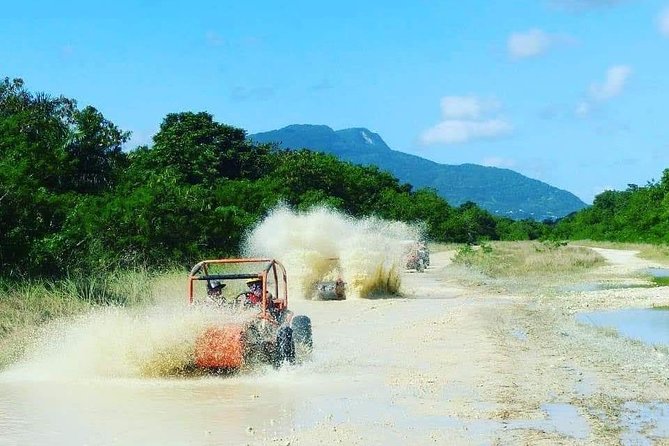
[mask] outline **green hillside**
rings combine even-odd
[[[364,128],[353,128],[335,131],[325,125],[292,125],[281,129],[252,135],[251,139],[260,143],[275,143],[286,149],[308,148],[336,155],[343,160],[363,165],[374,165],[393,174],[401,181],[411,184],[415,187],[432,187],[452,205],[457,206],[468,201],[472,201],[495,215],[519,219],[529,218],[539,220],[559,218],[586,207],[585,203],[573,194],[510,170],[472,164],[450,165],[441,164],[419,157],[390,149],[379,135]]]

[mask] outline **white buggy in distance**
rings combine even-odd
[[[336,273],[336,280],[322,280],[316,283],[315,288],[315,299],[320,300],[346,300],[346,284],[343,279],[342,276],[341,266],[338,258],[330,258],[329,261],[333,262],[333,267],[332,271]]]
[[[417,272],[423,272],[430,264],[430,254],[428,248],[424,241],[406,240],[403,243],[403,249],[406,269],[410,270],[414,270]]]

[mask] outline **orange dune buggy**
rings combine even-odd
[[[273,364],[276,368],[286,362],[295,363],[297,355],[308,355],[313,348],[311,321],[307,316],[293,314],[288,308],[287,278],[284,266],[275,259],[221,259],[200,261],[192,269],[188,277],[188,298],[191,305],[206,299],[222,306],[257,309],[256,313],[244,322],[210,327],[197,338],[195,349],[195,364],[197,368],[218,371],[232,371],[259,362]]]

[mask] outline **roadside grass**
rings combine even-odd
[[[53,319],[79,315],[99,306],[136,306],[153,303],[158,293],[174,289],[172,282],[173,273],[150,273],[145,270],[119,271],[85,277],[68,277],[59,281],[41,280],[12,281],[0,280],[0,369],[20,356],[26,340],[41,325]],[[184,289],[182,272],[181,274],[182,281],[180,290]]]
[[[657,286],[669,286],[669,277],[654,277],[650,280]]]
[[[461,245],[453,259],[451,271],[464,282],[487,287],[500,292],[508,291],[513,293],[534,295],[543,294],[548,295],[555,294],[560,286],[575,283],[588,271],[605,263],[604,257],[587,248],[570,246],[564,242],[512,241],[508,242],[491,242],[478,246]]]
[[[588,240],[570,241],[570,243],[574,245],[603,248],[615,249],[634,250],[639,251],[638,257],[645,259],[664,264],[669,265],[669,245],[662,245],[638,243],[606,242]]]
[[[551,242],[493,242],[474,247],[466,245],[459,248],[454,259],[454,263],[474,268],[486,275],[493,278],[524,277],[538,277],[579,273],[604,264],[604,258],[596,253],[586,248],[569,246],[565,243]]]
[[[187,290],[187,269],[173,269],[167,270],[153,276],[151,282],[151,299],[150,303],[156,303],[161,304],[169,302],[186,302]]]

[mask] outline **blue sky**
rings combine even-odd
[[[117,1],[109,5],[87,1],[54,2],[26,0],[3,5],[0,28],[0,76],[23,78],[30,90],[71,97],[83,105],[93,105],[121,128],[134,132],[131,146],[150,142],[166,113],[182,111],[209,111],[220,122],[244,128],[250,133],[271,130],[295,123],[325,124],[334,128],[365,127],[380,134],[391,148],[449,164],[473,163],[508,168],[572,192],[587,202],[604,189],[625,189],[628,183],[644,185],[669,167],[669,128],[666,108],[669,97],[669,0],[511,0],[494,2],[475,0],[368,2],[341,0],[337,2],[203,1],[179,2]]]

